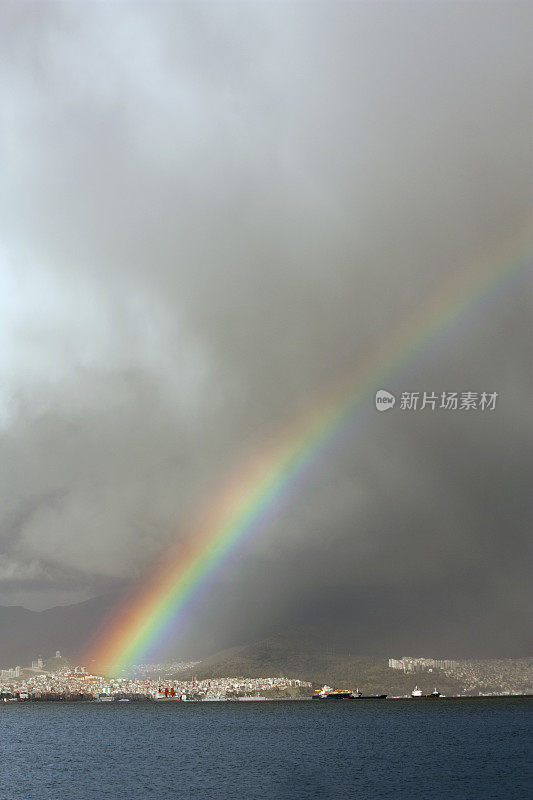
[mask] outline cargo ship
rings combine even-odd
[[[437,698],[441,696],[436,687],[433,692],[429,694],[423,694],[421,689],[419,689],[417,685],[411,693],[411,697],[416,698]]]
[[[371,700],[384,699],[388,696],[386,694],[374,695],[365,695],[358,689],[354,690],[338,689],[334,689],[325,685],[321,690],[317,690],[312,694],[312,699],[343,700]]]

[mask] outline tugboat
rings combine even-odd
[[[186,696],[178,694],[173,687],[170,689],[166,688],[163,690],[160,686],[158,690],[151,693],[152,699],[156,701],[181,701],[186,699]]]
[[[433,692],[429,694],[422,694],[422,690],[415,686],[415,688],[410,695],[414,698],[437,698],[441,696],[439,691],[435,688]]]
[[[387,698],[387,694],[377,695],[365,695],[358,689],[354,690],[338,689],[334,689],[328,686],[323,686],[322,690],[317,690],[312,694],[312,699],[345,700],[383,699]]]

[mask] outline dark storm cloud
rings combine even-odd
[[[1,128],[4,174],[1,202],[2,434],[1,601],[43,604],[84,597],[128,583],[177,534],[241,456],[255,449],[321,389],[353,367],[370,344],[412,311],[473,252],[490,248],[524,220],[531,197],[529,9],[522,4],[90,4],[85,5],[5,3],[2,8]],[[491,417],[379,415],[355,432],[263,536],[247,546],[247,557],[219,589],[232,610],[224,623],[230,630],[255,592],[264,599],[258,618],[353,613],[363,597],[381,597],[384,621],[400,591],[410,609],[425,597],[428,618],[456,620],[459,644],[467,639],[471,617],[482,599],[488,610],[478,645],[499,620],[511,617],[513,636],[521,629],[525,589],[523,554],[527,539],[528,412],[531,317],[522,280],[403,375],[391,389],[497,390],[499,407]],[[449,596],[459,597],[462,614],[449,612]]]

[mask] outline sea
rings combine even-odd
[[[0,704],[0,800],[318,800],[381,800],[385,798],[433,800],[519,800],[533,797],[530,751],[532,698],[503,698],[360,701],[293,701],[173,703],[22,702]]]

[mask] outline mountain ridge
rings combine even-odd
[[[248,674],[252,677],[262,677],[266,674],[280,674],[314,681],[345,680],[351,683],[358,680],[363,666],[366,675],[379,668],[375,675],[376,683],[384,677],[380,670],[390,656],[400,656],[409,653],[440,658],[465,658],[465,653],[457,653],[442,640],[438,649],[407,641],[402,644],[384,637],[377,648],[367,636],[365,628],[353,621],[335,626],[328,617],[314,620],[312,625],[298,624],[288,620],[275,621],[266,616],[256,624],[228,630],[224,623],[229,610],[223,606],[216,617],[199,615],[180,637],[178,649],[176,644],[161,660],[200,661],[195,673],[224,677],[230,674]],[[40,655],[46,660],[58,650],[65,656],[74,661],[99,630],[109,624],[108,620],[124,594],[109,593],[73,604],[35,611],[19,606],[0,606],[0,667],[27,666]],[[473,652],[467,658],[479,657]],[[518,653],[514,657],[526,657]]]
[[[74,657],[94,634],[117,602],[117,595],[113,593],[99,596],[73,604],[54,607],[40,611],[35,611],[19,606],[0,606],[0,668],[6,668],[18,665],[27,666],[41,654],[46,659],[59,650],[69,657]]]
[[[474,694],[484,691],[492,692],[513,691],[529,693],[533,690],[533,659],[485,659],[478,662],[476,679],[479,683],[474,688],[468,675],[455,674],[436,668],[431,671],[409,672],[389,668],[387,658],[335,651],[324,646],[319,637],[290,636],[279,634],[264,640],[227,649],[214,654],[187,671],[179,673],[179,679],[192,679],[205,680],[227,677],[259,678],[264,677],[283,677],[310,681],[315,687],[327,684],[344,688],[359,689],[365,694],[385,693],[395,696],[409,695],[417,683],[427,694],[436,687],[443,695]],[[499,678],[492,667],[496,662],[507,674]]]

